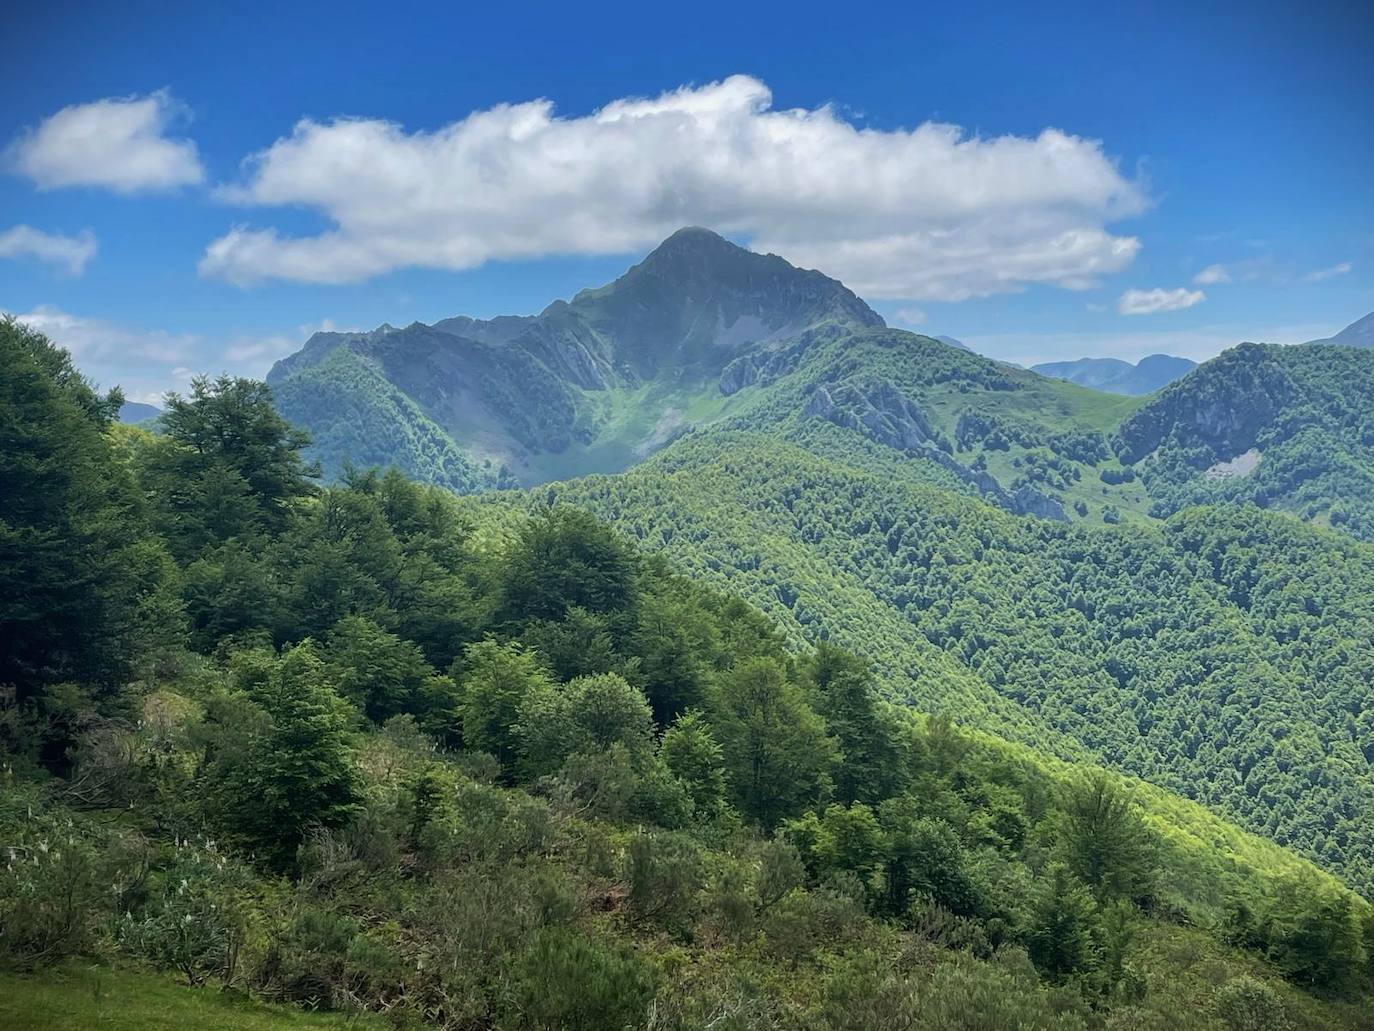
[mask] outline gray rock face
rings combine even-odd
[[[884,379],[861,379],[818,385],[813,391],[804,410],[805,415],[824,419],[839,426],[857,431],[870,439],[913,457],[930,461],[977,490],[992,502],[1016,514],[1068,522],[1062,503],[1026,484],[1010,495],[987,470],[972,470],[937,446],[929,421],[916,405]]]
[[[721,393],[728,397],[750,385],[766,385],[796,369],[813,339],[811,334],[803,334],[795,343],[775,350],[754,352],[743,355],[728,364],[722,372],[719,383]]]
[[[1024,484],[1011,496],[1009,508],[1014,514],[1032,516],[1044,519],[1067,522],[1068,518],[1064,510],[1061,502],[1042,493],[1028,484]]]
[[[886,381],[870,379],[818,386],[812,395],[805,410],[806,415],[821,417],[837,425],[859,431],[873,440],[899,450],[916,450],[931,440],[932,431],[924,414],[908,399]]]
[[[759,361],[754,354],[746,354],[729,363],[722,372],[719,382],[719,389],[724,396],[731,396],[741,390],[758,382],[760,377]]]

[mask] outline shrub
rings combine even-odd
[[[626,879],[629,884],[629,906],[639,920],[651,920],[671,929],[683,930],[690,920],[695,901],[702,884],[702,859],[695,844],[683,835],[666,832],[640,832],[631,838],[626,857]]]
[[[1214,994],[1213,1005],[1218,1017],[1229,1031],[1287,1031],[1292,1027],[1279,996],[1270,986],[1248,975],[1243,975],[1227,981]]]
[[[209,842],[178,842],[172,863],[159,874],[154,892],[137,913],[128,913],[118,928],[120,944],[164,967],[175,969],[192,985],[200,985],[212,976],[229,985],[235,982],[248,933],[254,883],[249,872],[217,851]]]
[[[653,969],[630,948],[604,945],[567,928],[546,928],[538,933],[512,969],[512,1025],[542,1031],[595,1031],[641,1025],[654,995],[656,978]]]

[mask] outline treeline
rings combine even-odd
[[[110,425],[119,395],[99,396],[43,338],[7,322],[0,333],[0,662],[3,793],[0,797],[0,963],[38,970],[75,954],[152,963],[197,984],[213,982],[314,1006],[378,1010],[397,1026],[536,1028],[1002,1028],[1327,1026],[1354,1022],[1369,982],[1370,908],[1316,873],[1255,884],[1238,875],[1208,887],[1229,897],[1223,924],[1205,929],[1163,889],[1186,857],[1161,837],[1122,782],[1101,772],[1058,775],[958,730],[948,719],[924,719],[879,701],[869,663],[827,643],[798,653],[757,609],[676,574],[579,509],[556,504],[504,533],[470,522],[450,496],[390,473],[356,472],[323,489],[300,457],[306,440],[277,415],[264,385],[222,377],[169,401],[159,436]]]

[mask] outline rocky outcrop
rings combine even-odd
[[[1067,522],[1068,518],[1060,501],[1045,494],[1027,484],[1023,484],[1010,496],[1008,507],[1014,514],[1032,516],[1044,519]]]
[[[823,418],[839,426],[855,430],[880,443],[899,450],[915,450],[930,442],[933,434],[926,417],[912,402],[886,381],[873,379],[817,385],[809,400],[803,414]]]
[[[760,362],[756,355],[746,354],[727,364],[720,376],[719,389],[724,396],[731,396],[743,389],[758,382],[760,378]]]
[[[805,415],[824,419],[839,426],[859,432],[870,439],[916,458],[931,462],[975,489],[990,501],[1016,514],[1063,521],[1068,519],[1060,501],[1026,484],[1009,494],[987,470],[974,470],[962,464],[938,445],[928,419],[912,401],[886,381],[875,378],[818,385],[812,392],[804,410]]]
[[[1217,459],[1227,460],[1252,448],[1261,432],[1273,424],[1298,395],[1298,389],[1268,346],[1246,343],[1201,366],[1166,389],[1122,423],[1114,444],[1122,463],[1136,463],[1171,438],[1184,449],[1205,450],[1206,464]]]

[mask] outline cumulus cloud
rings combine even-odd
[[[1231,274],[1223,264],[1213,264],[1203,269],[1193,277],[1193,283],[1197,285],[1208,285],[1228,283],[1231,281]]]
[[[1141,315],[1180,310],[1192,307],[1206,299],[1202,290],[1188,290],[1187,288],[1165,289],[1156,288],[1147,290],[1129,289],[1122,294],[1118,302],[1118,311],[1125,315]]]
[[[168,129],[185,111],[165,90],[142,96],[111,98],[65,107],[16,140],[7,151],[8,165],[43,189],[78,186],[103,187],[122,193],[168,189],[202,182],[204,174],[194,141],[167,136]]]
[[[0,257],[15,258],[31,258],[57,266],[72,276],[80,275],[89,261],[96,253],[97,243],[93,234],[87,230],[74,237],[48,233],[23,224],[0,232]]]
[[[244,284],[272,278],[321,283],[351,283],[401,268],[467,269],[488,261],[556,254],[612,254],[647,248],[684,224],[703,224],[839,277],[864,295],[880,298],[951,300],[1014,291],[1038,282],[1079,289],[1131,263],[1140,242],[1106,230],[1111,221],[1141,212],[1147,204],[1142,187],[1124,176],[1098,143],[1049,128],[1034,137],[973,138],[954,125],[927,123],[911,130],[872,130],[852,124],[832,107],[775,111],[768,87],[752,77],[735,76],[720,82],[674,90],[653,99],[619,99],[584,117],[559,117],[548,100],[497,105],[430,132],[408,132],[396,124],[372,119],[303,120],[290,134],[248,160],[244,182],[220,190],[221,199],[247,206],[292,206],[316,210],[333,224],[318,236],[288,236],[274,228],[239,225],[209,245],[199,266],[202,274]]]
[[[1307,273],[1303,278],[1304,282],[1313,283],[1319,282],[1349,273],[1354,266],[1349,262],[1342,262],[1332,266]]]

